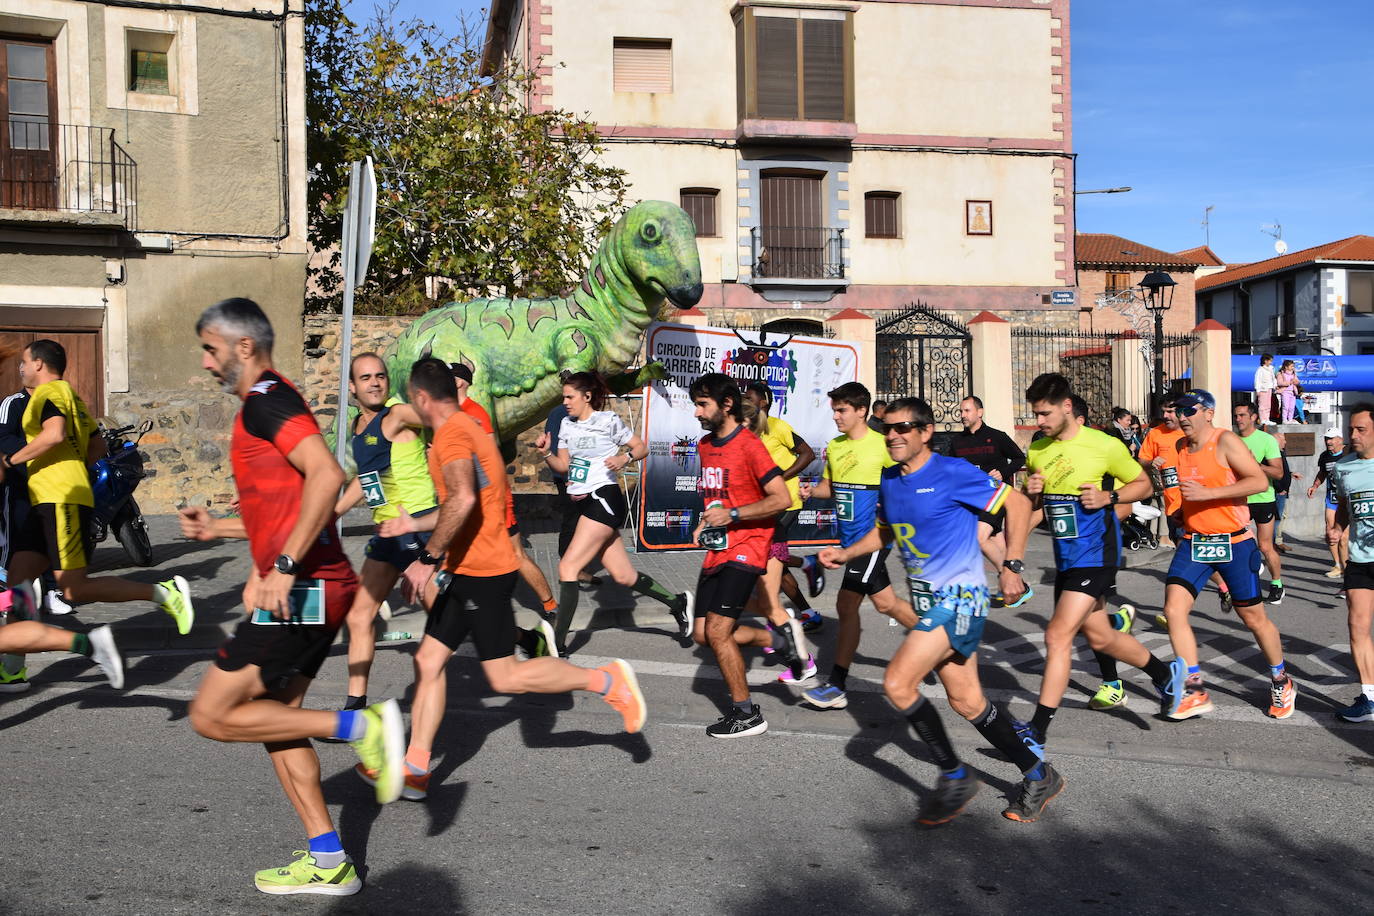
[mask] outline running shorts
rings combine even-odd
[[[390,537],[375,535],[370,538],[366,546],[365,553],[366,559],[385,563],[402,572],[415,561],[424,550],[431,532],[414,532]]]
[[[326,620],[339,621],[333,625],[254,624],[250,614],[238,624],[232,636],[220,646],[215,661],[216,666],[226,671],[238,671],[249,665],[259,666],[261,682],[270,691],[284,690],[297,675],[313,679],[326,658],[342,623],[352,605],[358,586],[356,577],[343,580],[324,580]]]
[[[1345,567],[1343,587],[1347,590],[1354,589],[1367,589],[1374,590],[1374,563],[1348,562]]]
[[[628,513],[628,506],[622,489],[617,484],[607,484],[588,494],[581,496],[571,496],[572,504],[579,515],[616,530],[621,528]]]
[[[886,566],[886,561],[890,548],[884,548],[878,551],[852,559],[846,566],[840,588],[866,596],[870,596],[880,592],[891,585]]]
[[[472,637],[479,658],[482,662],[512,656],[516,635],[516,628],[512,598],[518,574],[514,571],[502,575],[486,577],[455,575],[429,616],[424,635],[434,638],[455,652],[468,636]]]
[[[711,612],[737,621],[753,593],[761,574],[732,566],[721,565],[708,569],[703,569],[698,579],[695,605],[699,619]]]
[[[947,603],[939,603],[923,614],[912,629],[916,632],[930,631],[945,629],[952,649],[964,658],[969,658],[977,651],[987,618],[986,607],[982,615],[973,615],[959,612],[959,608]],[[983,596],[986,603],[986,588]]]
[[[31,506],[23,525],[14,540],[13,553],[22,552],[40,553],[47,557],[53,570],[65,570],[80,569],[89,566],[93,551],[89,522],[92,509],[85,506],[63,503],[39,503]]]
[[[799,510],[787,510],[778,516],[768,554],[769,559],[776,559],[785,564],[791,557],[788,542],[788,533],[799,514]]]
[[[1202,591],[1213,573],[1219,573],[1231,592],[1233,604],[1237,606],[1249,606],[1262,601],[1259,574],[1262,558],[1254,537],[1248,537],[1232,544],[1232,559],[1226,563],[1206,563],[1193,561],[1190,539],[1180,541],[1166,576],[1166,585],[1177,584],[1186,588],[1195,597]]]
[[[1274,521],[1276,517],[1276,501],[1267,502],[1253,503],[1249,504],[1249,509],[1252,520],[1257,524],[1266,524]]]
[[[1085,594],[1093,598],[1105,598],[1114,590],[1117,569],[1113,567],[1074,567],[1057,572],[1054,585],[1054,599],[1056,603],[1064,592],[1075,592]]]

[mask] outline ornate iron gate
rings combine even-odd
[[[959,413],[960,402],[972,389],[971,336],[965,325],[954,318],[935,311],[921,304],[916,305],[877,323],[876,386],[875,398],[889,401],[908,396],[921,397],[931,405],[939,431],[962,429]]]

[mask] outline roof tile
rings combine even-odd
[[[1236,266],[1197,280],[1196,290],[1213,289],[1251,278],[1294,268],[1321,260],[1374,262],[1374,236],[1358,235],[1249,264]]]
[[[1170,253],[1115,235],[1091,233],[1079,233],[1075,235],[1076,253],[1076,265],[1081,268],[1104,267],[1154,268],[1195,269],[1200,266],[1197,260]]]

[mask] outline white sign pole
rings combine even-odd
[[[336,425],[336,458],[343,467],[348,446],[348,401],[349,369],[352,356],[352,324],[355,289],[365,278],[374,239],[376,194],[373,164],[369,155],[364,162],[352,163],[347,203],[343,221],[342,262],[344,273],[344,289],[343,308],[339,336],[340,366],[340,384]]]

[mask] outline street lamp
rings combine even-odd
[[[1154,348],[1154,371],[1152,409],[1152,421],[1162,413],[1162,403],[1164,383],[1163,354],[1163,315],[1171,306],[1176,282],[1168,273],[1156,270],[1146,274],[1139,283],[1145,308],[1153,314],[1155,335]]]

